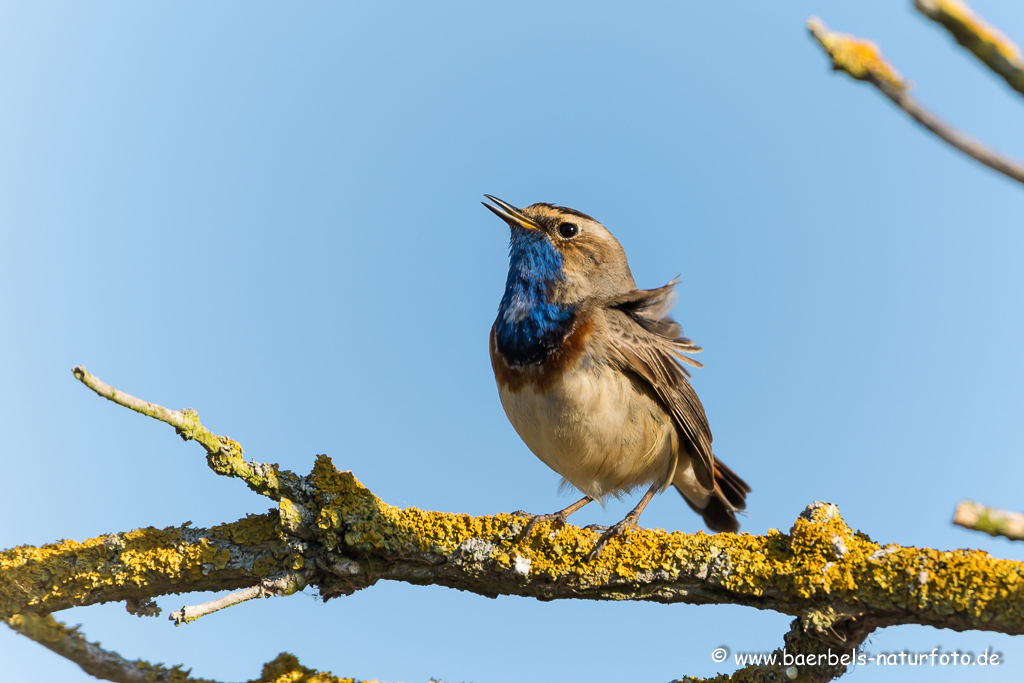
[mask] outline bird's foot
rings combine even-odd
[[[568,515],[564,510],[555,513],[536,515],[519,510],[512,513],[515,516],[527,518],[529,521],[520,536],[521,541],[528,538],[537,524],[541,522],[553,522],[556,529],[564,527],[567,522]]]
[[[521,540],[528,538],[530,534],[538,523],[544,521],[549,521],[555,524],[556,529],[559,529],[565,525],[569,516],[594,500],[587,495],[585,497],[560,511],[550,514],[540,515],[536,515],[522,511],[515,511],[512,515],[529,518],[529,522],[520,537]]]
[[[598,527],[605,531],[589,555],[587,561],[591,562],[599,557],[610,540],[616,537],[624,535],[627,530],[638,529],[639,527],[635,520],[628,516],[626,518],[611,527]],[[599,525],[590,525],[596,527]]]

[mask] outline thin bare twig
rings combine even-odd
[[[956,0],[915,0],[916,8],[923,14],[946,28],[960,44],[970,51],[989,68],[1004,79],[1011,87],[1024,95],[1024,58],[1019,47],[997,29],[989,24],[976,14],[965,4]]]
[[[959,131],[929,111],[910,96],[909,85],[883,57],[874,43],[843,34],[831,32],[819,18],[813,16],[808,23],[810,33],[822,46],[833,60],[833,69],[844,71],[857,80],[869,82],[904,111],[938,137],[970,157],[1018,182],[1024,184],[1024,166],[1001,154],[972,137]]]
[[[923,107],[906,92],[893,89],[883,82],[873,83],[898,106],[931,132],[957,149],[985,165],[1020,183],[1024,183],[1024,167],[1015,161],[999,153],[972,137],[959,131]]]
[[[201,617],[256,598],[267,598],[275,596],[287,596],[303,589],[308,583],[309,578],[306,574],[290,573],[273,580],[265,580],[254,586],[231,593],[218,599],[194,606],[183,606],[181,610],[173,611],[169,618],[176,626],[194,621]]]
[[[958,506],[955,512],[953,523],[968,529],[979,531],[995,536],[1001,536],[1013,540],[1024,540],[1024,514],[1015,512],[988,507],[972,501],[964,500]]]
[[[117,404],[166,423],[182,431],[190,429],[192,427],[184,412],[171,410],[159,405],[153,404],[123,392],[107,384],[94,376],[83,366],[75,366],[72,371],[76,378],[99,395]]]

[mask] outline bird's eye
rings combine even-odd
[[[569,239],[576,236],[579,232],[579,228],[576,224],[565,222],[558,225],[557,230],[559,234],[562,238]]]

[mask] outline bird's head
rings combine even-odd
[[[545,203],[538,203],[519,209],[491,195],[485,195],[494,205],[483,203],[486,207],[508,224],[511,230],[510,247],[510,269],[506,295],[510,295],[512,289],[526,287],[534,290],[548,304],[560,306],[573,305],[593,297],[608,297],[635,289],[635,284],[627,263],[625,252],[614,236],[603,226],[591,217],[576,210]]]

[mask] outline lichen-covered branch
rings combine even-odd
[[[357,683],[357,679],[338,677],[329,672],[319,672],[301,665],[295,656],[287,653],[283,653],[264,666],[261,677],[248,683]],[[375,680],[365,683],[379,683]]]
[[[188,527],[144,528],[124,533],[107,535],[80,542],[65,540],[39,547],[22,546],[0,552],[0,619],[27,612],[46,613],[73,607],[113,601],[129,601],[136,605],[145,603],[154,597],[174,592],[233,590],[258,584],[267,577],[293,569],[303,555],[302,541],[283,538],[278,514],[270,513],[207,529]]]
[[[447,585],[487,595],[510,594],[542,598],[626,599],[689,604],[734,603],[801,616],[807,626],[824,632],[846,619],[871,617],[878,626],[913,623],[963,630],[976,629],[1024,634],[1024,564],[995,559],[980,551],[944,551],[880,545],[849,529],[833,504],[815,504],[801,515],[788,535],[775,531],[761,537],[742,534],[691,535],[650,530],[633,531],[590,564],[584,560],[597,539],[597,534],[568,525],[557,530],[545,523],[527,540],[518,536],[526,521],[506,515],[478,518],[390,507],[361,487],[349,473],[337,473],[321,455],[313,472],[325,504],[321,511],[324,530],[337,529],[336,541],[345,543],[346,553],[364,564],[373,563],[375,576],[386,579]]]
[[[8,618],[6,622],[9,627],[78,665],[82,670],[96,678],[121,683],[216,683],[206,679],[192,678],[189,671],[177,666],[168,668],[158,664],[152,664],[143,660],[126,660],[118,654],[102,648],[99,643],[89,641],[75,628],[70,628],[48,615],[27,613]]]
[[[965,500],[960,503],[955,512],[953,523],[966,528],[986,533],[993,536],[1001,536],[1013,540],[1024,540],[1024,514],[985,506],[976,502]]]
[[[180,665],[168,667],[143,660],[127,660],[117,653],[102,648],[99,643],[89,641],[80,633],[78,628],[70,628],[48,615],[43,616],[29,613],[12,617],[5,621],[9,627],[80,666],[82,670],[98,679],[113,681],[117,683],[217,683],[208,679],[191,677],[191,671],[183,669]],[[293,655],[283,653],[263,667],[262,675],[248,683],[355,683],[355,679],[336,677],[329,673],[323,673],[301,666]]]
[[[925,108],[909,94],[909,85],[884,57],[874,43],[847,35],[829,31],[826,25],[815,16],[808,21],[809,32],[825,50],[832,60],[834,70],[843,71],[858,80],[869,82],[905,112],[936,136],[970,157],[1020,183],[1024,183],[1024,166],[987,146],[974,138],[956,129]]]
[[[473,517],[389,506],[360,484],[351,473],[339,472],[327,456],[320,455],[309,475],[301,477],[274,467],[274,477],[289,484],[286,498],[278,487],[263,494],[279,500],[281,545],[304,543],[302,553],[289,555],[292,565],[285,570],[310,572],[310,581],[326,600],[364,588],[381,579],[451,586],[489,596],[504,594],[547,599],[627,599],[698,604],[733,603],[774,610],[802,618],[805,627],[825,632],[850,619],[870,618],[876,626],[914,623],[961,630],[976,629],[1024,634],[1024,565],[976,551],[943,551],[880,545],[847,527],[834,505],[816,504],[799,517],[788,535],[774,530],[760,537],[743,534],[689,535],[649,530],[637,530],[614,542],[593,562],[585,561],[598,535],[571,525],[555,528],[544,522],[523,539],[524,519],[507,514]],[[237,468],[228,474],[247,480],[247,468]],[[150,412],[162,413],[157,405]]]
[[[241,462],[241,448],[229,447],[230,468],[218,455],[227,441],[200,427],[194,413],[172,411],[121,393],[78,368],[76,375],[101,395],[182,429],[184,419],[207,449],[212,470],[241,479],[255,491],[278,502],[278,510],[210,529],[142,529],[81,542],[64,541],[39,548],[22,547],[0,552],[0,618],[123,599],[134,613],[152,613],[151,598],[173,592],[251,589],[213,603],[214,608],[237,603],[239,598],[292,593],[308,583],[326,600],[369,587],[380,579],[447,586],[488,596],[513,595],[543,599],[639,600],[665,603],[738,604],[781,612],[798,618],[785,643],[786,651],[813,654],[829,647],[856,648],[873,629],[900,624],[920,624],[952,629],[1024,634],[1024,563],[997,559],[976,550],[943,551],[879,544],[847,526],[834,505],[815,502],[797,519],[788,534],[772,529],[767,535],[666,533],[659,530],[636,530],[612,541],[595,561],[586,561],[600,535],[571,525],[538,524],[529,535],[524,534],[528,520],[509,513],[480,517],[389,506],[323,455],[317,457],[311,472],[303,477],[276,467]],[[829,681],[846,668],[824,663],[799,670],[799,680]],[[735,680],[779,680],[779,671],[768,666],[740,670]],[[191,616],[187,609],[177,616],[185,622]]]
[[[957,0],[915,0],[915,7],[926,16],[946,28],[959,43],[967,49],[1018,92],[1024,95],[1024,58],[1019,47],[997,29],[985,21],[971,10],[966,4]]]

